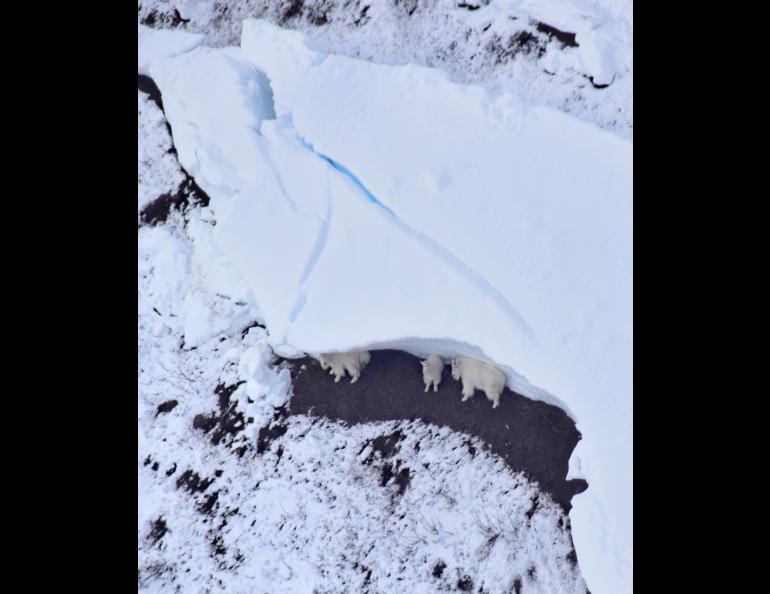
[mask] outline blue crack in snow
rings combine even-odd
[[[357,176],[345,166],[319,151],[293,127],[293,121],[290,114],[287,119],[303,145],[317,156],[328,163],[337,171],[350,181],[368,201],[376,205],[390,217],[393,223],[403,232],[415,238],[427,248],[452,264],[461,274],[481,288],[486,295],[513,320],[528,340],[532,341],[536,338],[534,332],[514,306],[504,297],[500,291],[478,272],[467,265],[454,254],[431,238],[407,224],[391,209],[375,196]],[[306,268],[303,275],[303,280],[307,280],[312,272],[312,268]],[[296,319],[302,308],[294,308],[292,321]],[[312,258],[316,262],[320,254],[316,253]]]

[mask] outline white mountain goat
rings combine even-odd
[[[323,370],[329,369],[330,375],[335,375],[335,383],[339,382],[341,378],[345,376],[346,372],[350,374],[351,378],[351,384],[357,382],[360,377],[361,370],[370,360],[371,356],[368,351],[355,351],[353,352],[319,354],[319,361]]]
[[[423,378],[425,385],[425,392],[428,392],[431,385],[434,387],[434,392],[438,392],[438,387],[441,381],[444,364],[442,358],[432,353],[426,360],[421,361]]]
[[[461,356],[451,361],[453,379],[462,381],[463,402],[469,399],[473,396],[476,389],[483,390],[495,409],[499,406],[500,396],[506,384],[506,378],[503,372],[493,366],[476,359]]]

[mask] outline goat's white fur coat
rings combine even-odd
[[[353,351],[355,352],[333,353],[327,353],[319,355],[319,362],[323,370],[329,369],[330,375],[335,375],[335,383],[345,376],[346,372],[350,374],[351,378],[351,384],[357,382],[360,377],[361,370],[370,360],[371,356],[368,351]]]
[[[476,389],[483,390],[488,398],[493,404],[493,408],[499,407],[500,396],[506,384],[506,378],[504,373],[495,367],[476,359],[462,356],[452,360],[452,375],[453,379],[462,381],[463,402],[471,398]]]
[[[438,355],[432,354],[425,360],[421,361],[423,378],[425,385],[425,392],[428,392],[431,385],[434,387],[434,392],[438,392],[438,387],[441,381],[444,364],[443,360]]]

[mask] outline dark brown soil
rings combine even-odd
[[[189,23],[189,19],[183,19],[177,9],[173,7],[173,10],[164,12],[159,10],[154,10],[140,19],[140,23],[149,27],[166,28],[176,28],[180,25]],[[141,6],[139,8],[141,11]]]
[[[287,427],[284,425],[279,423],[275,423],[268,426],[260,428],[257,441],[257,453],[260,454],[266,451],[269,447],[272,441],[282,436],[287,432]]]
[[[291,361],[293,392],[289,414],[310,414],[344,421],[351,424],[402,419],[423,421],[480,437],[493,452],[503,457],[512,470],[523,472],[567,511],[571,508],[572,497],[588,488],[584,480],[566,480],[569,458],[580,437],[573,421],[560,408],[538,401],[534,401],[506,389],[496,410],[483,392],[477,391],[474,398],[461,403],[461,384],[452,379],[449,365],[445,366],[439,391],[424,393],[420,359],[399,350],[375,351],[357,383],[351,384],[348,377],[338,383],[312,358]]]
[[[576,41],[576,34],[570,32],[562,31],[552,26],[542,22],[536,22],[536,26],[537,30],[549,36],[549,37],[557,39],[564,47],[579,47],[579,45]]]
[[[232,444],[234,439],[254,420],[250,416],[247,420],[242,412],[235,410],[235,406],[231,401],[231,397],[234,392],[243,382],[239,382],[229,385],[219,384],[214,391],[218,398],[219,412],[213,412],[207,415],[201,414],[196,415],[193,420],[193,428],[202,430],[205,434],[212,430],[211,441],[214,446],[218,445],[222,442],[228,445]],[[236,450],[242,457],[246,448]]]
[[[163,111],[163,107],[161,94],[159,89],[153,80],[153,79],[146,75],[138,74],[138,90],[148,94],[150,99]]]
[[[172,211],[184,211],[190,204],[208,206],[210,198],[200,188],[195,181],[184,172],[185,179],[175,191],[161,195],[143,207],[140,213],[140,222],[144,225],[156,225],[165,222]]]
[[[169,530],[166,522],[162,516],[157,519],[151,524],[152,527],[149,536],[152,545],[157,544]]]
[[[462,578],[458,579],[456,586],[460,591],[465,592],[471,592],[473,589],[473,581],[471,577],[465,574]]]
[[[176,484],[177,488],[184,488],[191,493],[203,492],[213,483],[214,479],[212,478],[201,478],[199,474],[191,469],[188,469],[177,479]]]
[[[184,180],[177,189],[172,192],[161,195],[143,207],[140,213],[140,223],[144,225],[154,225],[165,222],[173,210],[183,211],[190,205],[208,206],[210,198],[197,184],[193,178],[183,169]],[[138,90],[148,94],[151,100],[163,111],[162,97],[159,88],[149,76],[138,74]],[[173,137],[170,125],[166,121],[166,126],[169,136]],[[173,146],[170,151],[176,155],[176,150]]]
[[[174,409],[178,404],[178,400],[169,400],[159,405],[157,408],[156,417],[160,414],[167,413]]]

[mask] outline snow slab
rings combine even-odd
[[[348,0],[304,0],[298,15],[286,13],[286,4],[269,0],[200,2],[170,3],[165,0],[143,0],[139,13],[140,21],[152,17],[158,22],[174,22],[180,14],[186,22],[178,27],[206,34],[205,44],[220,47],[240,44],[244,18],[253,17],[264,19],[280,26],[304,32],[325,52],[387,64],[414,64],[445,69],[456,83],[480,84],[490,91],[510,90],[533,102],[559,109],[630,139],[633,135],[633,4],[631,0],[501,0],[465,3],[449,0],[413,3],[395,2],[361,3]],[[550,30],[548,26],[561,30],[567,37]],[[596,89],[587,79],[602,87]]]
[[[391,347],[446,355],[471,354],[493,360],[508,373],[510,387],[530,397],[556,401],[575,418],[583,437],[571,459],[571,476],[587,478],[590,488],[574,499],[570,515],[580,568],[593,593],[630,593],[632,569],[632,144],[551,109],[525,104],[510,94],[491,96],[478,87],[454,84],[438,71],[412,66],[382,66],[336,56],[321,59],[297,42],[297,33],[282,41],[282,30],[246,22],[242,48],[196,49],[177,57],[152,60],[148,69],[161,90],[181,163],[208,194],[217,220],[215,240],[249,285],[267,322],[273,346],[313,353],[364,347]]]
[[[191,33],[179,30],[158,30],[139,24],[138,29],[139,44],[138,49],[138,73],[146,75],[149,64],[156,59],[178,55],[187,52],[202,43],[204,35]]]

